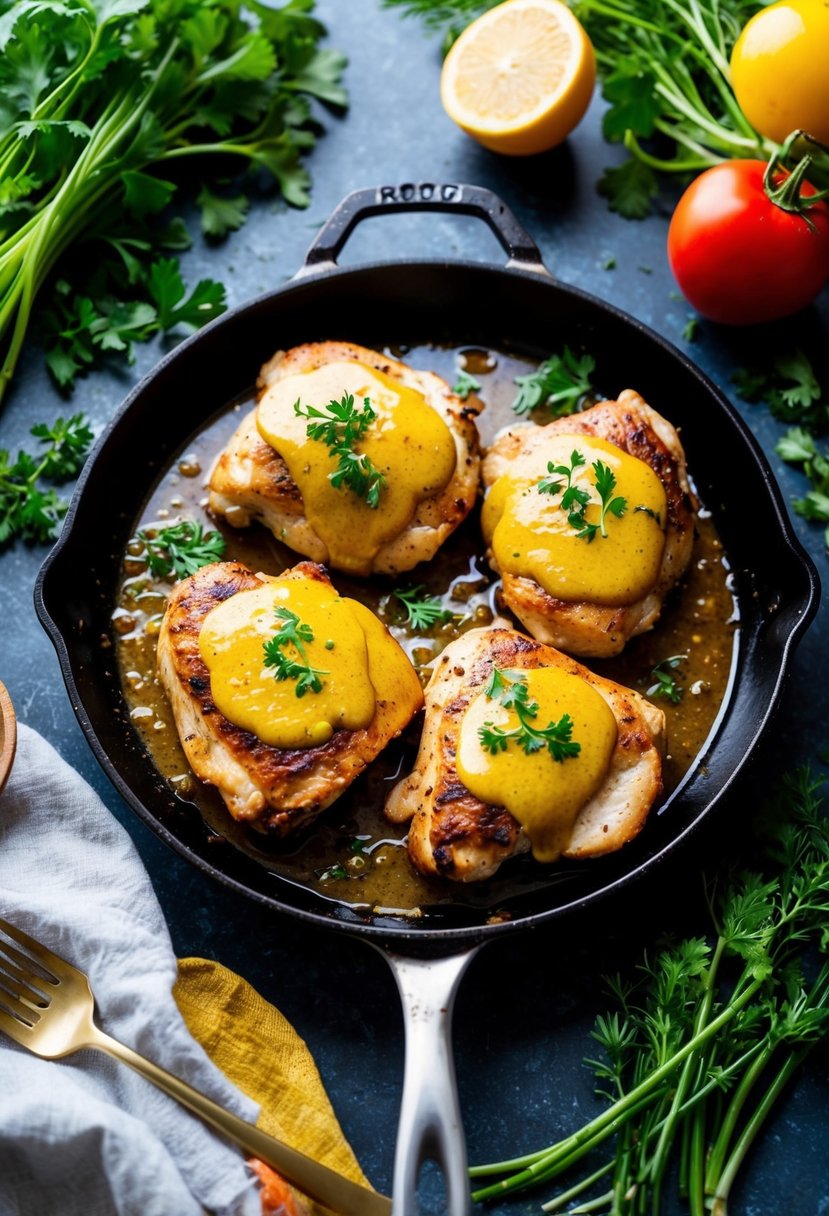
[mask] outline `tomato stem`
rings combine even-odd
[[[815,231],[815,226],[808,213],[809,209],[829,195],[829,189],[818,190],[807,194],[803,193],[802,186],[815,162],[815,156],[812,151],[804,152],[792,170],[787,169],[784,162],[795,154],[793,150],[795,144],[803,144],[816,151],[821,158],[829,158],[829,149],[801,129],[790,134],[768,163],[764,176],[764,191],[770,202],[784,211],[800,215],[811,229]]]

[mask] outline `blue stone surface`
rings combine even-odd
[[[320,0],[317,11],[330,29],[330,42],[348,53],[351,108],[345,119],[322,115],[327,131],[308,161],[315,182],[310,210],[298,212],[267,196],[257,198],[247,224],[219,247],[199,242],[182,260],[188,282],[205,275],[224,279],[233,305],[280,284],[295,273],[318,226],[347,192],[358,187],[424,180],[478,183],[499,193],[537,242],[551,273],[629,311],[686,351],[734,399],[729,380],[734,368],[803,341],[826,373],[829,295],[791,322],[735,332],[701,322],[693,345],[682,335],[692,311],[678,295],[664,253],[671,200],[647,222],[628,222],[610,213],[594,186],[603,167],[622,158],[601,139],[599,99],[563,149],[527,160],[500,159],[467,139],[445,116],[438,100],[439,43],[374,0]],[[698,879],[702,863],[739,860],[757,802],[776,774],[814,756],[829,744],[829,686],[825,677],[829,626],[825,604],[797,653],[776,726],[693,855],[686,853],[666,878],[649,883],[596,915],[496,942],[481,951],[462,983],[455,1016],[456,1062],[471,1162],[509,1157],[551,1143],[601,1108],[582,1058],[593,1053],[588,1031],[606,1003],[599,976],[632,967],[660,930],[694,934],[705,926]],[[17,546],[0,554],[0,677],[10,690],[20,719],[41,731],[96,789],[131,834],[151,874],[179,953],[214,957],[241,973],[282,1010],[310,1045],[344,1130],[374,1185],[389,1192],[403,1068],[402,1023],[394,980],[381,958],[357,939],[313,930],[262,909],[214,883],[165,847],[138,822],[101,773],[77,725],[52,648],[33,615],[32,588],[44,551]],[[829,1212],[827,1049],[822,1046],[788,1090],[754,1150],[733,1196],[732,1211],[747,1216],[811,1216]],[[502,250],[482,223],[458,215],[387,216],[359,225],[343,252],[343,265],[411,256],[503,262]],[[31,343],[0,421],[0,446],[26,445],[31,424],[68,410],[45,374],[41,352]],[[80,383],[71,404],[101,429],[128,390],[164,352],[161,342],[138,348],[136,363],[95,373]],[[763,408],[735,401],[771,460],[787,501],[804,493],[803,479],[772,452],[783,429]],[[552,1191],[545,1188],[489,1207],[496,1214],[536,1212]],[[824,574],[827,562],[820,529],[795,518],[797,532]],[[422,1189],[423,1216],[439,1216],[440,1181],[428,1170]],[[682,1210],[668,1185],[662,1210],[666,1216]],[[745,528],[752,527],[750,503],[745,503]]]

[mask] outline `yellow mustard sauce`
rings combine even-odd
[[[481,692],[470,704],[461,722],[456,760],[458,776],[471,793],[489,805],[505,807],[522,826],[530,840],[534,857],[541,862],[554,861],[567,846],[577,814],[596,792],[605,778],[617,737],[616,720],[607,702],[592,686],[580,678],[555,668],[539,668],[522,673],[527,685],[529,705],[537,705],[532,724],[538,731],[568,715],[573,723],[570,738],[580,749],[577,755],[557,761],[545,746],[527,755],[519,740],[509,739],[506,748],[493,753],[483,748],[479,731],[491,724],[510,731],[521,725],[517,713]]]
[[[385,544],[397,538],[411,521],[420,502],[440,492],[453,476],[457,455],[453,437],[445,422],[418,391],[405,387],[379,371],[356,362],[336,362],[274,383],[263,396],[257,408],[257,424],[261,437],[280,454],[301,494],[307,519],[328,550],[330,564],[359,575],[369,575],[373,558]],[[368,458],[385,479],[376,508],[344,485],[336,486],[329,480],[339,461],[323,441],[308,437],[309,419],[295,412],[296,403],[323,409],[332,401],[340,401],[344,394],[352,394],[358,413],[367,397],[376,416],[353,449]]]
[[[273,578],[260,587],[242,591],[212,609],[205,618],[199,636],[200,653],[210,673],[211,694],[219,711],[232,723],[257,735],[263,742],[281,748],[313,747],[325,743],[336,729],[360,729],[369,725],[375,715],[375,690],[371,680],[362,606],[339,596],[333,589],[310,578]],[[319,691],[308,688],[300,694],[298,678],[276,679],[275,668],[264,665],[265,646],[286,623],[286,618],[276,615],[280,609],[293,613],[310,632],[308,641],[300,637],[301,651],[294,642],[285,641],[280,648],[286,659],[318,671]]]
[[[660,480],[648,464],[593,436],[561,434],[549,439],[534,474],[529,474],[525,463],[518,471],[504,474],[491,486],[482,511],[482,527],[501,572],[534,579],[551,595],[566,602],[586,600],[607,605],[632,604],[647,594],[656,583],[665,544],[666,496]],[[568,486],[567,475],[548,472],[547,464],[574,469],[569,484],[591,497],[583,512],[583,523],[597,529],[591,538],[579,535],[582,525],[571,520],[572,509],[561,505]],[[620,516],[607,509],[603,522],[595,465],[599,461],[610,469],[617,481],[607,500],[625,499]],[[540,492],[538,485],[542,479],[562,487],[555,493]],[[573,456],[576,451],[585,461],[574,467]]]

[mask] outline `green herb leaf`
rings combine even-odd
[[[470,394],[479,392],[482,386],[477,379],[464,370],[460,370],[457,374],[455,382],[452,388],[452,392],[463,400],[466,401]]]
[[[347,100],[340,82],[345,61],[337,51],[319,46],[325,28],[309,14],[312,0],[289,0],[276,10],[252,0],[242,11],[235,0],[215,0],[209,5],[152,3],[148,0],[97,0],[81,6],[59,0],[9,0],[0,17],[0,145],[0,242],[3,246],[0,339],[5,338],[0,394],[11,379],[31,314],[34,292],[61,258],[60,278],[73,286],[50,303],[48,366],[62,388],[110,351],[132,357],[132,345],[176,324],[201,325],[225,307],[221,286],[203,281],[191,292],[178,282],[178,266],[158,267],[159,250],[186,247],[179,220],[173,244],[169,224],[160,222],[182,175],[172,167],[189,161],[196,169],[204,230],[214,238],[242,225],[247,205],[243,194],[224,195],[216,186],[232,173],[268,174],[291,204],[306,205],[310,178],[303,161],[321,129],[309,106],[311,97],[341,107]],[[72,252],[85,239],[83,253]]]
[[[533,754],[546,748],[553,760],[560,763],[579,755],[582,745],[572,739],[573,721],[566,712],[557,722],[550,722],[541,729],[534,723],[538,713],[538,703],[529,699],[526,673],[510,671],[494,667],[484,690],[486,697],[497,702],[514,713],[518,720],[518,727],[507,729],[490,721],[485,722],[478,732],[482,748],[493,754],[507,750],[510,741],[517,743],[526,754]]]
[[[597,185],[598,193],[606,198],[610,209],[628,219],[644,219],[650,214],[653,200],[658,195],[658,184],[655,174],[649,167],[638,160],[631,159],[624,162],[619,166],[606,168]]]
[[[589,355],[577,357],[571,349],[565,346],[561,354],[553,355],[539,366],[536,372],[516,377],[515,383],[520,388],[511,408],[519,415],[527,414],[538,408],[547,408],[556,416],[566,416],[578,411],[585,396],[594,389],[590,378],[595,368],[595,360]]]
[[[213,192],[205,185],[199,193],[197,200],[201,213],[201,227],[205,235],[217,239],[225,237],[229,232],[239,229],[246,221],[250,201],[243,195],[237,195],[232,197],[220,196]]]
[[[377,509],[380,503],[380,496],[386,481],[385,477],[374,465],[369,457],[356,451],[356,444],[377,416],[368,397],[364,398],[362,408],[358,411],[352,394],[344,393],[340,401],[332,400],[322,409],[312,406],[303,407],[299,399],[294,405],[295,414],[309,420],[306,429],[307,436],[325,444],[338,462],[336,470],[328,475],[334,488],[345,486],[365,501],[370,508]]]
[[[296,697],[301,698],[309,692],[319,693],[323,686],[322,676],[330,674],[324,670],[315,668],[308,663],[305,645],[315,640],[311,626],[302,622],[298,615],[286,607],[280,606],[275,609],[275,616],[281,623],[275,635],[263,644],[263,666],[273,668],[276,681],[296,680]],[[285,647],[291,647],[298,657],[294,658],[285,653]]]
[[[180,579],[191,575],[203,566],[220,560],[226,550],[226,543],[220,532],[212,530],[205,533],[201,524],[191,520],[183,520],[178,523],[152,531],[142,530],[137,533],[137,539],[145,545],[145,558],[150,572],[156,577],[167,577],[173,574]]]
[[[682,700],[685,689],[677,683],[674,672],[687,658],[686,653],[667,657],[659,662],[652,668],[650,677],[653,682],[646,690],[647,697],[662,697],[673,704],[677,704]]]
[[[656,78],[652,72],[640,69],[629,69],[623,66],[604,79],[603,95],[610,105],[603,118],[602,128],[606,139],[616,142],[622,141],[629,130],[638,136],[646,137],[653,134],[655,122],[663,105],[656,91]]]
[[[53,489],[41,486],[44,480],[60,485],[72,479],[80,472],[92,441],[92,432],[87,419],[80,412],[65,420],[61,416],[50,425],[39,423],[29,432],[46,447],[33,454],[21,450],[13,461],[8,451],[0,449],[0,548],[18,538],[30,542],[41,543],[54,539],[68,505]]]
[[[405,589],[395,589],[392,594],[405,608],[408,625],[417,632],[425,632],[437,624],[445,623],[453,618],[453,613],[442,605],[440,598],[436,596],[423,595],[424,585],[418,585]]]
[[[615,496],[616,478],[609,466],[598,460],[591,464],[595,487],[599,496],[600,513],[598,523],[587,522],[586,510],[593,499],[589,491],[573,482],[575,472],[586,465],[585,457],[577,448],[571,453],[570,465],[558,465],[548,462],[547,467],[548,476],[539,480],[536,484],[537,492],[552,495],[562,493],[560,507],[568,516],[568,522],[576,531],[578,537],[590,542],[599,534],[604,538],[608,537],[606,519],[608,514],[621,519],[627,508],[627,498]]]

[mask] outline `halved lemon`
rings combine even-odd
[[[595,59],[591,43],[581,24],[561,0],[507,0],[474,21],[458,38],[445,59],[441,80],[441,99],[446,112],[460,127],[481,144],[497,152],[518,156],[539,153],[560,144],[584,116],[595,86]]]

